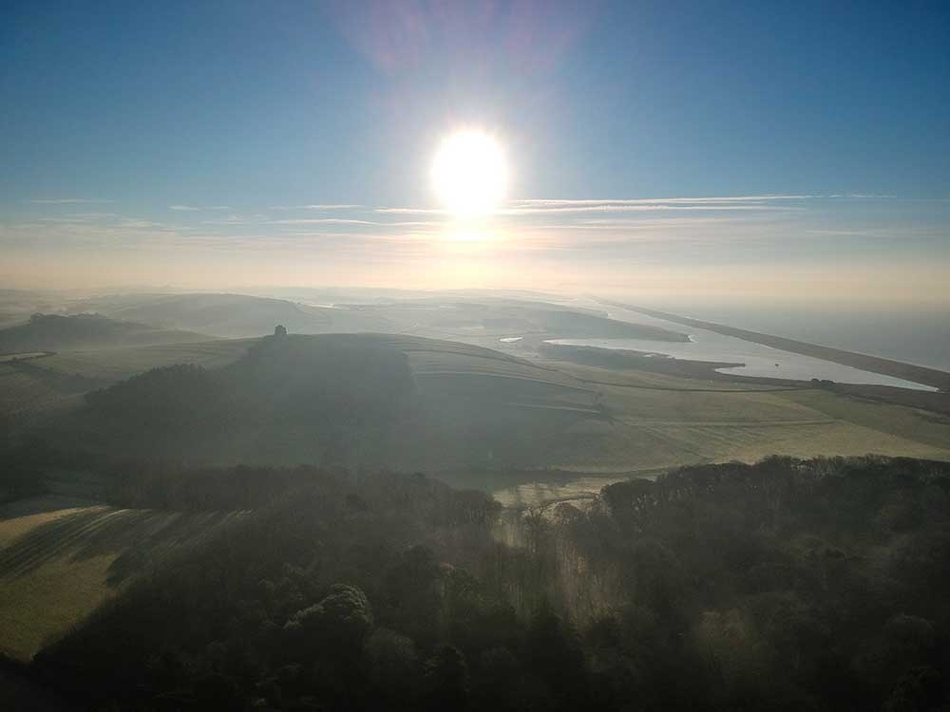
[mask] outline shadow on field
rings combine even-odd
[[[115,509],[104,507],[94,507],[65,516],[37,527],[14,541],[0,552],[0,578],[22,576],[51,561],[65,559],[72,563],[103,555],[118,555],[109,568],[109,585],[115,585],[178,547],[195,544],[207,538],[220,527],[241,518],[238,512],[212,512],[197,514],[175,513],[149,510]]]
[[[78,374],[62,373],[51,370],[26,361],[6,362],[12,369],[20,372],[30,377],[41,381],[49,388],[59,393],[66,394],[77,394],[104,387],[110,384],[108,380],[92,378]]]

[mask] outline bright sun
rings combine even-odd
[[[478,217],[492,212],[503,199],[507,186],[508,172],[504,154],[497,140],[485,132],[477,130],[463,130],[450,135],[442,141],[432,166],[432,179],[434,188],[448,211],[460,218]]]

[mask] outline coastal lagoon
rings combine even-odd
[[[933,387],[824,360],[777,349],[709,331],[686,326],[616,307],[611,307],[607,310],[610,317],[622,321],[653,325],[690,335],[687,343],[637,339],[556,339],[546,342],[551,344],[635,351],[686,360],[737,364],[736,366],[716,369],[720,372],[753,377],[809,381],[814,378],[825,379],[841,383],[881,385],[928,391],[937,391]],[[582,305],[602,309],[602,305],[592,302]],[[580,306],[575,300],[571,305]]]

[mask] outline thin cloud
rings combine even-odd
[[[769,202],[802,201],[825,197],[811,194],[768,194],[746,196],[649,198],[557,199],[520,199],[510,201],[505,208],[500,209],[497,214],[515,216],[550,213],[621,212],[660,210],[786,210],[795,208],[781,205],[770,206]],[[373,212],[383,214],[446,214],[440,209],[409,207],[376,207]]]
[[[739,218],[713,217],[673,217],[654,219],[592,219],[561,223],[551,223],[531,226],[530,230],[566,230],[575,231],[598,230],[648,230],[682,228],[695,228],[699,226],[718,225],[735,225],[739,223]]]
[[[605,205],[632,205],[730,203],[737,202],[741,203],[792,200],[805,200],[823,197],[818,195],[806,194],[768,194],[751,196],[687,197],[620,199],[607,198],[599,199],[524,199],[511,201],[512,206],[563,207]]]
[[[116,213],[96,212],[85,212],[83,213],[71,213],[66,216],[67,218],[71,218],[79,220],[106,220],[120,217]]]
[[[300,218],[298,219],[284,219],[272,221],[268,224],[283,225],[367,225],[379,227],[395,227],[426,226],[437,224],[430,221],[413,221],[383,222],[357,219],[341,218]]]
[[[846,193],[848,194],[836,194],[825,196],[824,197],[835,199],[858,199],[862,200],[867,199],[876,199],[887,200],[896,198],[896,195],[878,194]]]
[[[86,204],[102,204],[113,203],[116,201],[103,199],[75,198],[56,198],[54,199],[29,199],[23,202],[34,204],[51,205]]]
[[[210,225],[243,225],[247,223],[247,219],[243,216],[238,214],[232,214],[223,219],[207,220],[202,221],[201,224]]]
[[[309,205],[287,206],[268,206],[272,210],[307,210],[328,211],[337,210],[360,209],[365,207],[359,204],[307,204]]]
[[[542,207],[516,207],[500,211],[500,214],[516,216],[523,215],[562,213],[619,213],[665,211],[787,211],[802,209],[790,206],[772,206],[764,203],[754,204],[740,204],[728,203],[724,204],[706,203],[692,205],[676,203],[657,203],[655,204],[609,204]]]
[[[438,209],[417,208],[409,207],[376,207],[373,212],[384,214],[390,213],[395,214],[443,214],[445,211]]]
[[[209,211],[215,211],[232,210],[231,206],[225,205],[203,206],[194,206],[183,204],[168,205],[168,209],[174,211],[186,212]]]
[[[284,219],[272,221],[272,224],[283,225],[297,225],[320,224],[338,224],[345,225],[349,224],[360,225],[384,225],[384,223],[355,219],[333,218],[301,218],[299,219]]]

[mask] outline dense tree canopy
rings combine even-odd
[[[946,700],[950,655],[950,470],[942,463],[871,458],[801,461],[774,457],[757,465],[734,464],[686,468],[660,477],[613,484],[585,508],[566,503],[534,512],[504,512],[485,495],[454,490],[421,476],[385,475],[358,478],[312,470],[255,472],[287,487],[267,494],[254,513],[206,544],[163,563],[85,625],[40,654],[33,674],[93,707],[128,709],[679,709],[702,710],[815,709],[939,710]],[[248,472],[193,472],[209,493]],[[493,536],[502,519],[517,532],[518,545],[500,545]]]

